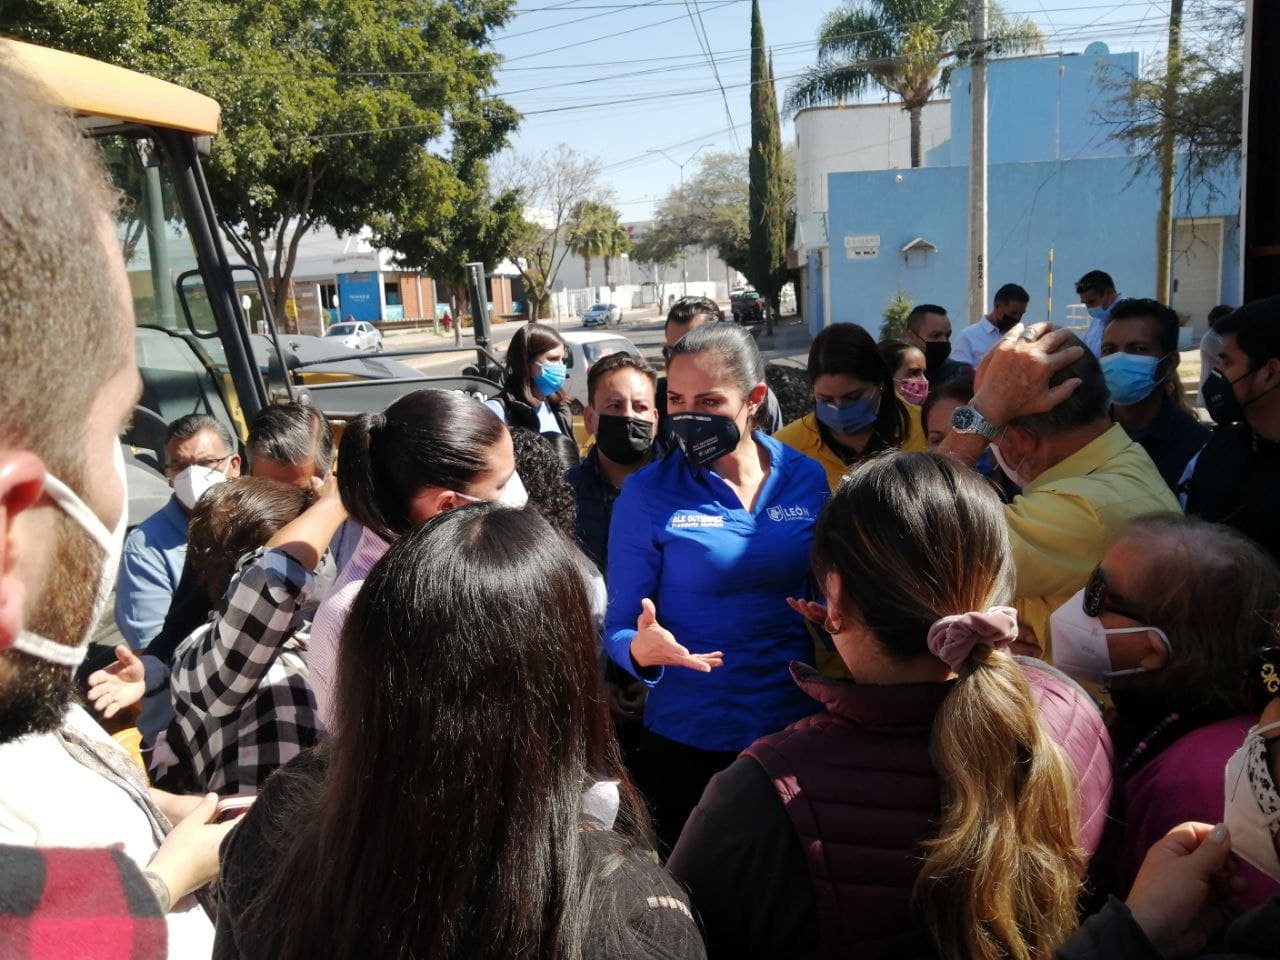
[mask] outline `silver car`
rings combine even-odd
[[[587,373],[596,362],[613,353],[624,352],[640,357],[640,352],[631,340],[617,333],[565,331],[561,335],[566,344],[565,361],[568,376],[564,390],[570,398],[573,411],[579,414],[587,402]]]
[[[621,324],[622,314],[621,308],[615,304],[596,303],[583,314],[583,328],[589,328],[598,326],[615,325]]]

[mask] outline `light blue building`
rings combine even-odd
[[[989,70],[988,296],[1005,282],[1018,282],[1032,294],[1028,317],[1063,323],[1076,300],[1073,281],[1091,268],[1109,271],[1123,296],[1150,296],[1154,293],[1158,176],[1137,173],[1133,158],[1110,136],[1123,113],[1116,101],[1118,82],[1138,69],[1137,53],[1113,54],[1097,43],[1085,53],[993,61]],[[901,291],[914,302],[935,302],[947,307],[956,329],[980,318],[966,316],[968,281],[967,235],[969,122],[968,71],[960,68],[953,77],[949,138],[925,152],[925,167],[827,173],[825,229],[807,231],[807,315],[812,330],[834,322],[854,322],[878,333],[885,304]],[[1175,198],[1173,306],[1186,316],[1188,341],[1205,328],[1205,315],[1215,303],[1239,303],[1238,221],[1240,184],[1234,174],[1193,192],[1179,185]],[[1048,311],[1050,250],[1053,254],[1052,312]],[[802,137],[797,164],[804,163]]]

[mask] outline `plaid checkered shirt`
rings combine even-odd
[[[135,960],[162,960],[167,954],[167,934],[164,916],[139,868],[122,851],[107,849],[40,848],[0,845],[0,956],[10,960],[99,960],[113,956]]]
[[[187,753],[194,775],[204,789],[227,795],[256,792],[272,772],[318,741],[320,728],[313,694],[308,683],[302,609],[312,591],[315,575],[283,550],[260,550],[246,557],[211,621],[188,637],[175,653],[170,688],[176,717],[167,733],[179,753]]]

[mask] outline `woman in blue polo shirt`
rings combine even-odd
[[[645,739],[633,758],[634,776],[652,805],[660,838],[671,846],[709,779],[755,739],[814,711],[815,704],[794,685],[787,667],[792,660],[812,662],[813,649],[804,621],[787,606],[786,597],[806,595],[814,525],[830,489],[820,464],[752,428],[766,392],[763,362],[752,338],[737,325],[709,324],[691,331],[672,348],[668,362],[668,408],[679,448],[628,478],[614,507],[609,536],[608,577],[610,600],[605,632],[608,652],[619,665],[650,685],[644,719]]]

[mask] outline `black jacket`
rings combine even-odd
[[[1100,912],[1089,918],[1079,927],[1067,942],[1054,953],[1054,960],[1163,960],[1163,955],[1151,944],[1122,901],[1112,898]],[[1244,914],[1231,924],[1197,956],[1198,960],[1257,960],[1280,957],[1280,899],[1272,900]]]
[[[1216,523],[1222,523],[1234,528],[1267,550],[1274,557],[1280,560],[1280,510],[1276,509],[1275,493],[1280,487],[1280,444],[1258,438],[1246,424],[1234,424],[1214,431],[1197,459],[1186,489],[1186,509],[1188,514]]]
[[[1166,396],[1153,422],[1146,429],[1131,431],[1125,428],[1130,437],[1144,448],[1171,489],[1177,492],[1188,463],[1204,447],[1210,436],[1210,431],[1200,420]]]
[[[505,421],[509,427],[516,427],[528,429],[538,433],[542,432],[536,409],[529,404],[515,397],[505,389],[494,398],[502,404],[505,412]],[[570,437],[574,437],[573,426],[573,415],[569,402],[563,399],[562,394],[556,394],[552,398],[548,398],[547,402],[563,434]],[[562,398],[557,402],[556,397]]]
[[[567,471],[565,479],[574,490],[577,508],[575,531],[579,545],[602,573],[606,572],[608,556],[608,537],[613,505],[620,493],[600,469],[597,449],[593,447],[578,465]]]

